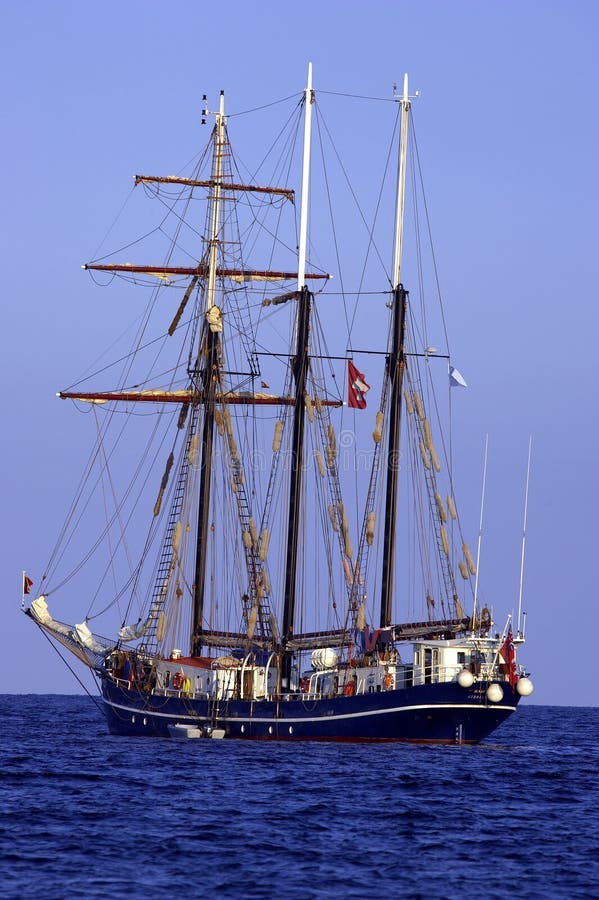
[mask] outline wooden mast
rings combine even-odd
[[[219,112],[216,116],[214,139],[213,172],[214,185],[212,198],[207,288],[206,318],[202,332],[199,357],[204,359],[201,369],[201,386],[204,409],[202,429],[197,541],[193,589],[193,602],[191,626],[191,655],[199,655],[202,644],[203,616],[209,529],[211,480],[214,430],[214,408],[215,394],[220,381],[220,312],[216,306],[215,301],[219,241],[221,187],[225,133],[224,92],[221,90]]]
[[[393,590],[399,461],[402,385],[405,362],[404,346],[407,293],[401,283],[401,273],[407,144],[410,103],[408,92],[408,74],[404,76],[398,161],[393,269],[392,334],[390,351],[387,360],[387,371],[391,386],[389,417],[389,437],[387,450],[386,477],[385,520],[382,560],[382,584],[380,610],[380,627],[391,626]]]
[[[312,64],[309,62],[307,84],[304,94],[304,134],[302,188],[298,260],[296,339],[296,349],[293,365],[293,374],[295,386],[295,400],[291,454],[291,465],[283,614],[282,627],[282,647],[281,686],[284,691],[290,689],[292,654],[286,648],[293,637],[295,616],[299,519],[302,483],[306,380],[309,364],[309,342],[311,294],[306,286],[307,222],[309,195],[311,127],[312,106],[314,99],[312,87]]]

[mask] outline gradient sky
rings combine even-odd
[[[525,470],[529,433],[533,444],[524,593],[528,642],[521,655],[537,687],[531,703],[595,705],[595,660],[582,638],[598,632],[597,587],[591,572],[599,550],[598,491],[597,341],[599,108],[597,103],[599,6],[594,0],[457,0],[274,2],[230,2],[221,6],[198,2],[39,2],[0,3],[1,162],[2,348],[0,356],[5,411],[1,442],[3,650],[0,660],[0,692],[76,692],[81,688],[40,633],[20,612],[20,570],[39,576],[61,524],[87,444],[77,447],[77,411],[54,398],[106,345],[101,306],[104,300],[79,265],[91,258],[129,190],[134,171],[170,173],[195,154],[207,139],[198,122],[202,96],[226,88],[229,108],[246,109],[302,90],[308,59],[314,62],[315,88],[386,97],[407,70],[418,99],[419,144],[426,146],[430,208],[453,356],[470,384],[455,403],[462,476],[458,486],[463,520],[476,543],[484,435],[489,434],[489,464],[481,579],[493,586],[497,604],[509,612],[517,602]]]

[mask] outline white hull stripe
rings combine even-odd
[[[404,706],[380,710],[365,711],[347,714],[327,715],[312,718],[300,717],[288,717],[280,718],[251,716],[246,718],[242,717],[215,716],[218,721],[223,722],[247,724],[256,723],[280,724],[284,726],[290,724],[320,724],[340,720],[353,719],[419,710],[457,709],[480,710],[496,709],[507,710],[512,712],[516,710],[516,706],[495,704],[491,707],[471,704],[423,704],[419,705]],[[206,717],[195,715],[180,715],[173,713],[163,713],[148,709],[132,708],[112,702],[103,697],[105,703],[113,708],[136,715],[145,715],[180,721],[187,720],[194,722]]]

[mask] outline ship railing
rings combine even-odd
[[[411,663],[402,663],[388,667],[387,672],[391,677],[391,683],[377,681],[373,686],[367,675],[357,674],[354,684],[354,691],[358,694],[366,693],[370,689],[378,690],[401,689],[432,683],[436,684],[455,681],[464,667],[463,663],[444,665],[435,664],[423,667],[415,666]],[[474,677],[481,678],[497,677],[497,670],[492,676],[481,668],[479,672]],[[313,688],[312,682],[307,696],[322,696],[322,692]],[[333,693],[342,693],[347,681],[340,677],[338,689]]]
[[[506,677],[501,666],[490,664],[478,663],[474,666],[465,665],[460,663],[446,666],[433,665],[424,667],[414,666],[399,667],[395,676],[396,682],[396,687],[418,686],[431,683],[435,684],[455,681],[460,672],[465,668],[469,669],[477,680],[500,680]]]
[[[177,697],[189,699],[204,698],[208,698],[212,695],[205,691],[186,691],[181,688],[177,689],[170,687],[166,687],[164,688],[155,689],[154,693],[160,695],[168,697]]]
[[[418,666],[411,666],[400,667],[396,676],[396,687],[400,687],[419,686],[432,683],[435,684],[455,681],[460,671],[464,668],[463,664],[454,664],[445,666],[435,665],[422,667]]]

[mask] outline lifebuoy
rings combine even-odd
[[[391,687],[393,682],[393,681],[392,677],[390,673],[387,673],[384,678],[384,685],[387,689]]]
[[[184,680],[183,672],[176,672],[173,677],[172,681],[172,685],[175,690],[180,690],[183,684]]]
[[[343,692],[345,696],[352,696],[355,690],[355,686],[353,680],[347,682],[344,686]]]
[[[310,679],[309,677],[305,677],[300,679],[300,691],[303,693],[307,693],[309,692],[310,684]]]

